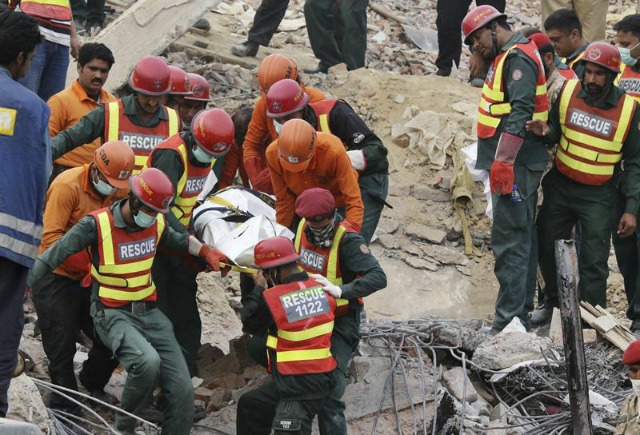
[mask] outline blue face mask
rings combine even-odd
[[[102,195],[104,196],[108,196],[112,194],[116,191],[116,188],[101,180],[96,181],[98,182],[92,181],[93,185],[98,192]]]
[[[278,122],[274,120],[274,122],[273,120],[275,130],[278,135],[279,135],[283,127],[283,124]]]
[[[147,214],[140,210],[138,210],[138,212],[133,216],[135,224],[138,226],[142,228],[146,228],[151,226],[155,223],[157,219],[157,215],[153,216],[151,216]]]
[[[204,151],[201,147],[196,145],[196,146],[193,150],[193,154],[195,159],[199,162],[205,164],[210,164],[215,158],[215,156],[211,155]]]
[[[623,63],[629,66],[633,66],[637,64],[637,59],[632,57],[630,53],[631,49],[627,48],[618,47],[619,53],[620,51],[621,60]]]

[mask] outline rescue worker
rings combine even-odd
[[[628,371],[628,376],[631,383],[632,389],[630,393],[621,405],[617,426],[613,435],[636,435],[640,433],[640,423],[639,419],[640,415],[640,341],[638,340],[631,343],[624,352],[622,357],[622,361]]]
[[[640,150],[638,146],[640,118],[635,101],[613,84],[620,67],[619,51],[609,43],[596,42],[589,45],[583,56],[584,74],[582,79],[567,81],[551,110],[548,125],[538,120],[529,121],[526,129],[543,137],[548,144],[559,143],[553,167],[541,183],[545,200],[540,211],[538,222],[540,241],[540,266],[545,284],[544,308],[534,311],[530,323],[534,325],[550,322],[552,307],[558,307],[557,274],[556,270],[554,241],[569,238],[572,229],[578,222],[582,233],[578,253],[580,299],[595,305],[606,306],[606,282],[609,272],[607,262],[609,254],[615,186],[612,181],[616,166],[624,159],[626,183],[622,188],[625,198],[625,210],[617,225],[617,236],[627,237],[635,233],[636,216],[640,202]]]
[[[177,230],[183,231],[190,228],[192,212],[198,196],[203,190],[205,182],[212,170],[219,179],[222,165],[221,160],[232,146],[234,131],[233,122],[227,113],[220,109],[210,109],[199,113],[195,118],[189,130],[171,137],[153,150],[145,167],[157,168],[167,175],[173,186],[176,194],[168,221]],[[191,256],[177,255],[173,252],[161,249],[156,255],[152,268],[152,273],[158,295],[158,306],[172,323],[176,338],[182,349],[192,377],[196,375],[196,354],[200,346],[202,324],[198,308],[196,296],[198,287],[196,281],[197,273],[202,270],[193,260]]]
[[[0,238],[0,354],[0,417],[5,417],[8,407],[7,391],[17,363],[17,355],[24,324],[24,313],[23,304],[28,271],[36,257],[42,231],[42,215],[51,163],[48,141],[48,129],[49,109],[38,96],[16,81],[28,71],[36,47],[42,41],[37,20],[28,15],[8,10],[0,10],[0,130],[0,230],[2,234]]]
[[[262,0],[254,15],[253,22],[248,32],[247,40],[232,47],[231,52],[235,55],[241,57],[256,57],[260,45],[267,47],[269,43],[285,15],[290,0]]]
[[[614,175],[613,183],[616,188],[613,226],[612,231],[612,241],[619,269],[624,279],[624,285],[628,303],[626,315],[632,322],[630,329],[636,334],[640,334],[640,283],[637,278],[640,258],[637,232],[627,237],[620,237],[617,233],[616,224],[624,213],[625,209],[625,197],[622,187],[625,182],[622,167]],[[612,27],[617,32],[616,40],[622,63],[621,70],[614,83],[618,87],[637,101],[640,101],[640,67],[637,63],[636,57],[640,57],[640,15],[634,14],[625,17]]]
[[[100,138],[104,141],[120,140],[130,146],[136,155],[134,171],[134,175],[140,172],[152,149],[167,138],[179,132],[179,118],[176,111],[165,106],[167,95],[171,91],[170,71],[168,66],[160,57],[148,56],[138,61],[129,77],[128,84],[134,91],[131,95],[98,107],[82,117],[78,123],[55,136],[51,142],[53,158],[57,159],[73,149]]]
[[[566,65],[557,54],[553,45],[546,34],[536,27],[527,27],[520,30],[522,35],[533,41],[539,48],[544,47],[546,54],[549,50],[546,46],[550,43],[553,54],[553,61],[555,68],[561,76],[567,79],[575,79],[577,77],[573,69]],[[547,90],[549,94],[549,87],[550,89],[549,78],[549,71],[547,62],[543,58],[543,66],[545,66],[545,73],[547,76]],[[540,53],[542,58],[542,53]]]
[[[332,194],[338,207],[345,207],[345,218],[360,233],[363,216],[363,205],[357,181],[357,173],[353,168],[344,147],[338,138],[328,133],[318,132],[306,121],[299,119],[292,119],[284,124],[279,138],[267,147],[266,157],[276,195],[276,218],[277,222],[295,231],[299,220],[295,214],[295,200],[304,190],[314,187],[322,187],[328,189]]]
[[[197,74],[189,73],[188,72],[189,88],[190,93],[184,96],[178,108],[178,112],[182,123],[182,131],[189,129],[192,121],[196,114],[206,109],[210,98],[210,86],[208,81],[202,76]]]
[[[47,102],[51,110],[49,122],[51,138],[75,124],[85,115],[102,104],[116,101],[115,97],[103,88],[109,75],[110,70],[115,60],[110,49],[103,44],[95,43],[86,43],[80,48],[77,67],[78,79],[65,89],[51,97]],[[82,166],[93,161],[95,151],[102,143],[99,138],[91,142],[79,147],[54,161],[54,166],[50,181],[62,172],[70,168]]]
[[[267,342],[268,354],[268,369],[273,377],[273,381],[242,395],[238,401],[236,425],[238,435],[278,434],[310,435],[314,418],[324,407],[336,383],[336,360],[331,353],[331,339],[336,307],[335,298],[323,290],[318,282],[299,269],[296,263],[298,256],[291,241],[284,237],[274,237],[260,241],[254,248],[255,265],[262,270],[254,276],[255,288],[246,298],[241,313],[243,321],[257,318],[262,321],[261,329],[270,331]]]
[[[584,39],[582,26],[580,21],[574,10],[563,8],[555,11],[548,16],[544,22],[544,30],[552,43],[557,53],[562,59],[564,63],[574,70],[577,76],[581,78],[583,71],[583,64],[579,62],[582,58],[585,50],[589,43]]]
[[[103,390],[118,362],[112,358],[112,353],[95,337],[92,319],[89,312],[90,304],[90,272],[91,260],[88,251],[82,251],[69,257],[59,267],[43,276],[31,289],[42,335],[42,343],[49,362],[49,372],[52,383],[69,389],[78,390],[74,370],[74,356],[76,352],[76,340],[80,330],[94,342],[79,376],[82,384],[97,397],[103,396]],[[93,162],[65,171],[49,186],[44,217],[44,229],[38,253],[43,252],[55,243],[79,221],[92,211],[108,206],[116,199],[128,196],[128,180],[134,165],[134,153],[125,143],[110,140],[95,151]],[[78,405],[57,394],[52,394],[49,407],[75,413]]]
[[[243,145],[243,163],[253,189],[273,195],[274,191],[267,165],[265,154],[268,145],[277,139],[279,133],[276,129],[272,119],[267,116],[266,96],[271,86],[282,79],[292,79],[299,83],[308,95],[311,102],[323,101],[326,97],[322,92],[312,87],[303,85],[295,60],[280,54],[275,53],[266,57],[260,64],[257,75],[260,88],[260,96],[256,101],[253,113]]]
[[[542,63],[546,79],[548,105],[551,106],[556,99],[566,80],[571,79],[576,79],[577,77],[572,69],[568,68],[565,64],[561,63],[561,67],[556,66],[556,60],[557,56],[550,40],[544,33],[537,32],[527,36],[528,39],[536,44]]]
[[[185,96],[191,94],[188,74],[180,68],[169,64],[171,86],[171,90],[168,95],[166,106],[177,111]]]
[[[388,169],[387,150],[378,136],[370,130],[364,122],[345,101],[337,99],[328,99],[315,103],[308,104],[309,99],[300,85],[292,80],[286,79],[278,82],[271,87],[267,95],[267,115],[279,130],[286,121],[297,118],[305,120],[318,131],[332,134],[340,139],[345,147],[353,168],[358,171],[358,182],[364,207],[364,214],[361,234],[367,243],[371,241],[379,220],[388,192]]]
[[[478,156],[475,168],[490,171],[493,210],[492,247],[495,259],[494,269],[500,288],[497,296],[495,314],[491,332],[498,333],[515,317],[525,320],[529,310],[533,305],[537,265],[535,220],[538,186],[549,157],[541,138],[525,131],[525,122],[531,119],[547,120],[548,110],[544,69],[535,45],[519,33],[511,31],[506,16],[487,4],[471,10],[463,20],[462,27],[466,44],[470,45],[492,63],[484,85],[478,111],[477,131],[478,137]]]
[[[253,112],[253,107],[241,106],[235,110],[231,116],[234,126],[234,141],[233,145],[225,157],[223,171],[218,186],[219,190],[236,184],[236,174],[240,176],[241,185],[246,188],[251,187],[247,173],[245,168],[242,164],[243,158],[243,152],[242,145],[246,136]]]
[[[296,214],[303,218],[298,227],[295,240],[296,252],[301,256],[297,263],[321,284],[326,291],[336,298],[337,307],[333,333],[331,339],[331,353],[336,358],[338,365],[337,385],[319,415],[319,431],[324,434],[338,434],[347,432],[346,420],[344,415],[345,405],[341,398],[345,390],[349,364],[352,354],[356,350],[360,340],[359,326],[363,308],[363,298],[386,287],[387,283],[386,275],[364,240],[336,211],[334,198],[328,190],[321,188],[312,188],[304,191],[296,200]]]
[[[156,306],[156,292],[151,273],[151,267],[158,247],[167,247],[178,253],[188,253],[204,258],[213,270],[220,271],[220,261],[227,261],[222,254],[183,231],[178,232],[168,226],[164,214],[170,212],[170,204],[173,199],[173,187],[167,176],[157,169],[151,168],[129,178],[130,193],[128,198],[116,202],[109,207],[94,211],[82,219],[51,247],[38,257],[27,282],[31,287],[72,255],[90,247],[92,254],[91,275],[93,279],[91,294],[91,313],[98,336],[111,350],[128,374],[121,400],[120,408],[132,414],[143,407],[158,383],[162,389],[166,403],[162,432],[173,434],[189,434],[192,425],[194,392],[186,363],[173,333],[170,321]],[[136,420],[124,414],[116,413],[116,430],[133,434]]]

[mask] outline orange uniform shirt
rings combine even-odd
[[[111,196],[103,198],[93,189],[90,177],[90,164],[84,164],[83,166],[67,170],[59,175],[51,184],[47,192],[43,222],[43,232],[39,251],[40,255],[73,227],[76,223],[90,212],[110,205],[115,200],[126,197],[129,189],[119,189]],[[80,280],[87,274],[65,263],[53,271],[54,273],[65,276],[75,280]]]
[[[243,186],[248,188],[250,187],[249,180],[246,171],[241,163],[243,161],[242,156],[243,152],[242,147],[235,144],[235,141],[234,143],[224,158],[223,172],[219,181],[218,189],[222,189],[236,184],[235,181],[235,177],[238,170],[240,171],[240,176]]]
[[[268,118],[267,114],[266,95],[261,95],[257,100],[243,145],[243,161],[255,157],[261,158],[264,163],[265,157],[265,153],[267,145],[278,138],[272,119]],[[312,87],[303,87],[305,91],[310,97],[310,103],[312,103],[324,100],[326,97],[322,92]]]
[[[318,132],[315,152],[309,165],[305,171],[299,172],[289,172],[284,170],[281,165],[276,141],[270,144],[266,152],[266,157],[276,197],[276,219],[278,223],[288,227],[292,225],[295,214],[295,201],[298,195],[308,188],[321,187],[331,191],[335,199],[336,207],[346,206],[346,220],[360,231],[362,225],[364,209],[359,186],[357,171],[352,167],[351,162],[340,139],[331,134]]]
[[[99,101],[97,102],[90,98],[76,79],[71,86],[52,96],[47,103],[51,110],[49,123],[50,135],[52,138],[62,131],[77,123],[82,117],[92,110],[96,108],[101,104],[109,102],[116,101],[115,97],[103,89],[100,93]],[[93,156],[96,149],[102,144],[102,140],[99,138],[89,144],[83,145],[64,155],[55,161],[57,164],[70,167],[77,167],[93,161]]]

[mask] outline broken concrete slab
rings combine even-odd
[[[112,67],[105,88],[112,92],[118,89],[127,82],[130,72],[137,61],[144,56],[160,53],[173,41],[183,34],[207,11],[219,4],[222,0],[139,0],[99,34],[93,41],[102,43],[109,47],[114,54],[116,61]],[[67,86],[77,79],[77,66],[76,62],[71,62],[67,72]]]
[[[443,373],[443,383],[451,395],[452,394],[458,401],[465,401],[469,403],[473,403],[478,399],[478,395],[473,385],[470,381],[465,371],[460,367],[455,367],[448,370]]]
[[[30,423],[17,421],[15,420],[4,418],[0,418],[0,434],[5,435],[41,435],[43,432],[35,425]]]
[[[431,243],[442,244],[446,237],[446,232],[442,230],[434,228],[429,227],[421,224],[414,223],[407,226],[404,231],[406,235],[430,242]]]
[[[544,337],[540,337],[532,333],[520,332],[503,332],[488,338],[477,347],[472,359],[474,363],[484,368],[492,370],[500,370],[510,367],[515,364],[525,361],[543,359],[542,352],[548,350],[552,345],[551,339]]]
[[[440,268],[437,264],[424,259],[412,256],[407,256],[403,261],[410,266],[415,269],[423,269],[432,271],[436,271]]]
[[[443,246],[435,245],[423,245],[422,250],[425,255],[439,263],[445,265],[458,265],[465,266],[469,264],[469,259],[463,252]]]
[[[400,241],[398,237],[390,234],[382,234],[377,237],[377,241],[381,244],[380,245],[387,249],[394,250],[400,249],[401,245]]]
[[[19,376],[11,380],[8,392],[8,414],[12,414],[17,416],[30,423],[34,424],[41,430],[46,433],[55,433],[53,422],[49,419],[47,409],[44,403],[40,392],[32,380],[24,373]]]

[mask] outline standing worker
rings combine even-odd
[[[262,321],[262,329],[270,332],[267,340],[268,368],[273,377],[273,381],[242,395],[238,401],[236,425],[238,435],[274,434],[279,435],[311,435],[313,418],[322,411],[336,383],[336,360],[330,351],[336,306],[335,298],[329,293],[324,291],[318,282],[299,269],[296,263],[298,256],[291,241],[284,237],[273,237],[259,242],[254,249],[255,264],[261,271],[254,276],[255,288],[246,298],[241,313],[243,321],[258,319]]]
[[[8,407],[7,391],[17,362],[17,353],[22,333],[24,321],[23,303],[28,271],[36,257],[42,231],[42,216],[51,165],[48,137],[49,108],[37,95],[16,82],[29,68],[37,45],[42,41],[37,20],[23,13],[5,10],[0,13],[0,105],[0,193],[0,277],[0,318],[2,322],[0,329],[0,417],[5,417]]]
[[[297,82],[286,79],[278,82],[271,87],[267,95],[267,115],[278,129],[288,120],[297,118],[305,120],[318,131],[332,134],[340,139],[345,147],[353,168],[358,171],[358,182],[364,207],[364,214],[361,234],[367,243],[371,241],[385,204],[388,191],[388,151],[380,139],[345,101],[337,99],[328,99],[315,103],[309,103],[309,97]]]
[[[226,260],[222,254],[183,231],[178,232],[168,226],[164,214],[169,212],[174,189],[166,175],[153,167],[129,178],[130,193],[128,198],[114,203],[109,207],[94,211],[82,219],[51,247],[38,257],[27,282],[32,286],[71,256],[90,247],[92,254],[91,274],[93,279],[91,294],[91,313],[98,336],[111,350],[128,374],[122,395],[121,406],[126,412],[135,413],[143,408],[158,383],[162,389],[167,404],[162,425],[162,432],[177,435],[190,433],[194,409],[193,403],[194,393],[187,366],[168,319],[156,306],[156,292],[151,273],[151,267],[158,247],[168,247],[178,253],[189,253],[203,258],[216,271],[220,270],[220,261]],[[124,414],[116,413],[116,427],[119,432],[133,433],[136,420]]]
[[[272,86],[279,81],[285,79],[295,80],[307,93],[311,102],[323,101],[326,97],[321,91],[303,84],[298,71],[298,66],[294,60],[281,54],[274,53],[266,57],[260,64],[257,75],[260,88],[260,95],[256,101],[255,107],[243,145],[243,163],[254,190],[272,194],[274,193],[269,171],[266,160],[265,154],[267,146],[277,138],[279,133],[272,119],[267,116],[267,109],[266,96]]]
[[[118,362],[112,358],[112,353],[95,336],[89,310],[90,304],[89,280],[91,261],[88,251],[82,251],[69,257],[62,265],[46,275],[31,288],[33,299],[42,333],[42,343],[49,362],[49,371],[52,383],[77,391],[77,384],[74,372],[74,359],[77,336],[81,330],[93,341],[93,345],[79,375],[82,385],[99,398]],[[96,150],[93,162],[67,171],[54,180],[48,191],[44,219],[44,229],[39,254],[43,252],[55,243],[79,221],[92,211],[108,206],[116,199],[127,197],[128,191],[128,180],[134,165],[134,153],[128,146],[118,140],[106,143]],[[53,394],[49,407],[74,412],[79,406],[59,395]]]
[[[145,167],[153,167],[162,171],[170,180],[176,193],[171,209],[170,224],[183,231],[190,228],[192,212],[198,196],[202,191],[209,173],[213,170],[219,179],[223,162],[223,158],[232,145],[234,133],[233,121],[223,109],[212,109],[198,113],[188,131],[171,137],[153,150]],[[156,255],[152,268],[152,275],[158,292],[158,306],[172,323],[176,338],[182,349],[191,375],[196,376],[196,354],[200,346],[202,324],[198,308],[196,295],[198,288],[196,280],[199,269],[194,263],[191,256],[177,255],[173,252],[161,249]]]
[[[115,61],[111,50],[103,44],[95,43],[86,43],[81,47],[78,58],[78,79],[71,84],[68,88],[52,96],[47,102],[51,110],[51,116],[49,122],[51,138],[74,125],[85,115],[102,104],[116,101],[115,97],[103,88],[112,66]],[[101,139],[97,139],[92,142],[79,147],[57,159],[54,164],[51,180],[64,171],[71,168],[82,166],[93,161],[95,151],[102,143]]]
[[[620,237],[617,233],[617,224],[625,210],[625,197],[622,187],[625,183],[624,176],[624,171],[621,167],[614,175],[613,183],[616,187],[612,241],[619,269],[624,279],[624,284],[628,305],[626,315],[632,322],[630,329],[635,334],[640,333],[640,280],[638,280],[638,271],[640,263],[640,240],[636,233],[628,237]],[[616,36],[617,44],[621,57],[621,72],[613,83],[638,102],[640,98],[640,66],[636,60],[640,55],[640,15],[634,14],[625,17],[613,26]]]
[[[266,155],[276,197],[276,218],[277,222],[295,231],[298,223],[295,213],[295,200],[304,190],[314,187],[322,187],[328,189],[333,195],[338,206],[346,208],[345,213],[346,220],[353,226],[356,231],[360,233],[363,217],[363,205],[357,181],[357,175],[342,144],[338,138],[328,133],[318,132],[306,121],[299,119],[292,119],[284,124],[279,138],[268,147]]]
[[[336,434],[347,433],[347,426],[344,414],[345,405],[341,398],[345,391],[349,362],[360,341],[359,325],[363,309],[363,298],[386,287],[387,283],[386,275],[364,240],[336,211],[333,195],[326,189],[312,188],[304,191],[296,200],[296,214],[303,218],[298,227],[295,240],[296,251],[300,256],[298,264],[321,284],[326,291],[336,298],[337,308],[331,343],[331,352],[338,362],[337,384],[319,415],[319,431],[324,434]]]
[[[52,148],[53,158],[57,159],[73,149],[100,138],[104,141],[119,140],[130,146],[136,155],[135,161],[134,174],[139,173],[153,148],[162,141],[179,132],[179,118],[176,111],[164,105],[171,89],[170,72],[168,65],[159,57],[147,56],[138,61],[129,77],[129,85],[134,91],[131,95],[98,107],[82,117],[78,123],[62,132],[52,139]]]
[[[581,78],[583,71],[583,65],[580,61],[589,42],[584,38],[583,33],[582,25],[578,17],[574,11],[570,9],[559,9],[552,13],[544,22],[544,28],[547,35],[551,41],[558,55],[562,58],[563,62],[575,71],[577,76]]]
[[[491,333],[498,333],[515,317],[525,320],[533,301],[537,265],[535,220],[538,186],[549,157],[541,138],[525,131],[526,121],[533,119],[547,120],[548,110],[544,70],[535,44],[517,32],[510,31],[506,16],[490,6],[481,6],[470,11],[462,22],[465,44],[471,45],[492,64],[483,88],[481,100],[478,110],[478,157],[475,168],[490,171],[493,210],[492,247],[495,259],[494,270],[500,286]]]
[[[554,241],[569,238],[573,227],[579,222],[581,231],[578,262],[580,279],[579,285],[580,299],[606,308],[606,283],[609,272],[607,261],[609,256],[615,188],[612,182],[616,168],[623,159],[626,183],[622,188],[625,198],[625,209],[617,225],[617,235],[625,238],[634,234],[636,227],[636,216],[640,202],[640,150],[638,146],[640,118],[635,100],[613,84],[620,67],[619,51],[609,43],[595,42],[588,46],[583,58],[584,74],[582,80],[568,80],[551,110],[548,125],[539,121],[528,121],[527,129],[541,136],[549,144],[559,144],[553,166],[542,182],[544,200],[538,219],[540,247],[540,266],[545,284],[544,308],[534,311],[530,323],[536,325],[550,322],[553,307],[559,307]]]
[[[247,41],[234,45],[231,50],[234,55],[242,57],[255,57],[259,49],[260,45],[267,47],[269,43],[285,15],[290,0],[262,0],[254,16],[254,20],[248,33]]]
[[[587,41],[597,41],[606,39],[607,16],[609,4],[609,0],[541,0],[541,17],[543,23],[556,11],[562,8],[572,10],[581,23],[584,30],[584,35]]]
[[[304,13],[310,42],[314,55],[320,61],[314,69],[304,69],[306,74],[327,73],[329,68],[340,63],[345,63],[349,71],[365,67],[366,59],[367,35],[367,12],[368,0],[340,0],[337,5],[343,26],[342,33],[348,37],[341,38],[336,31],[335,6],[336,0],[306,0],[304,7]]]

